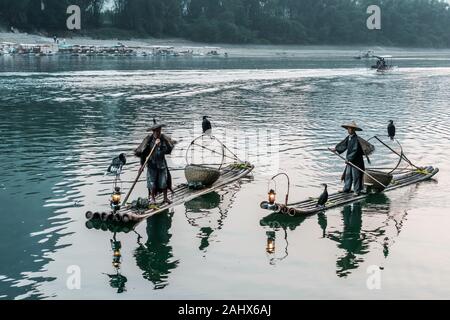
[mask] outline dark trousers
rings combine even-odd
[[[362,191],[363,189],[363,175],[359,170],[355,168],[350,165],[347,165],[345,172],[344,181],[345,185],[344,186],[344,191],[346,192],[350,192],[352,188],[352,183],[354,192],[358,193]]]

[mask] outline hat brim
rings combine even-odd
[[[160,129],[166,127],[166,125],[164,124],[159,124],[155,125],[147,129],[147,131],[154,131],[158,129]]]
[[[348,129],[351,128],[355,129],[355,131],[363,131],[363,129],[361,129],[361,128],[350,125],[342,125],[342,128]]]

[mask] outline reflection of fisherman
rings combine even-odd
[[[357,255],[361,255],[367,253],[368,242],[366,244],[365,238],[361,236],[362,220],[362,211],[361,204],[356,203],[352,206],[345,206],[343,210],[343,216],[344,228],[342,232],[335,232],[329,235],[329,238],[339,243],[338,247],[346,250],[346,254],[337,260],[337,272],[338,276],[343,277],[347,276],[353,268],[355,270],[362,261]]]
[[[143,277],[148,280],[149,280],[155,285],[155,289],[160,289],[165,287],[168,283],[167,279],[170,272],[178,266],[178,260],[173,259],[172,247],[169,244],[172,236],[169,231],[171,227],[172,217],[167,211],[150,217],[147,221],[147,232],[148,238],[144,246],[142,243],[136,250],[135,254],[137,266],[143,271]]]
[[[159,192],[163,192],[164,196],[164,202],[170,204],[171,202],[167,196],[167,190],[171,188],[171,176],[165,157],[166,154],[171,154],[173,147],[173,143],[171,139],[161,133],[161,129],[166,126],[163,124],[157,124],[154,119],[154,125],[147,131],[152,131],[153,133],[145,138],[141,144],[135,151],[136,156],[141,157],[141,165],[144,164],[154,146],[155,148],[152,155],[151,155],[147,165],[147,187],[149,191],[149,197],[152,203],[156,202],[155,197]]]
[[[348,137],[338,144],[333,151],[337,152],[340,154],[347,151],[346,158],[346,167],[342,177],[345,183],[344,188],[342,192],[348,193],[351,192],[352,184],[356,195],[363,193],[363,175],[360,170],[354,167],[355,166],[365,171],[365,168],[363,156],[365,155],[370,162],[368,156],[374,151],[374,147],[368,142],[356,135],[356,131],[362,131],[362,129],[358,127],[354,121],[350,124],[344,125],[342,127],[348,130]]]

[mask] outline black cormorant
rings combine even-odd
[[[208,116],[205,116],[204,115],[202,124],[203,134],[210,134],[212,129],[212,127],[210,121],[208,120]]]
[[[324,207],[328,200],[328,197],[327,184],[323,184],[324,188],[324,190],[322,194],[320,196],[317,203],[317,207]]]
[[[388,134],[388,135],[391,140],[395,140],[394,139],[396,133],[396,129],[395,126],[392,119],[391,121],[390,119],[389,124],[387,128]]]
[[[113,159],[111,165],[108,167],[107,172],[110,173],[114,173],[116,174],[121,171],[122,167],[126,164],[126,158],[124,153],[121,153],[120,155],[114,158]]]

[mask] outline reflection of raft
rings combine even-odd
[[[156,206],[149,209],[140,210],[134,209],[129,205],[128,205],[117,211],[113,214],[109,213],[109,217],[104,215],[103,220],[107,221],[112,220],[116,222],[135,222],[140,221],[160,212],[194,199],[203,195],[208,194],[240,179],[248,175],[253,169],[255,167],[248,163],[235,163],[222,168],[218,180],[208,187],[197,190],[193,190],[186,184],[182,184],[174,188],[171,200],[171,204],[164,204],[160,206]],[[102,215],[94,212],[94,217],[91,219],[98,220]],[[157,203],[161,203],[163,200],[163,196],[159,195],[156,199]]]
[[[199,212],[203,210],[210,210],[219,206],[221,199],[220,195],[216,192],[211,192],[211,193],[198,197],[185,203],[185,208],[190,211],[195,212]]]
[[[310,199],[299,202],[289,204],[286,206],[277,203],[270,205],[267,201],[261,202],[261,208],[273,211],[280,213],[283,212],[292,216],[301,215],[308,215],[345,205],[353,202],[362,200],[370,196],[370,194],[355,195],[352,193],[337,193],[333,194],[330,194],[328,201],[324,207],[317,206],[317,199]],[[386,192],[431,179],[435,175],[439,172],[439,168],[428,167],[420,170],[416,170],[406,174],[394,175],[392,182],[383,190]]]
[[[119,223],[111,221],[102,221],[98,219],[91,219],[86,222],[86,227],[89,229],[93,229],[105,231],[109,231],[115,233],[129,233],[132,229],[133,231],[134,227],[135,223],[131,222],[127,223]]]

